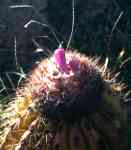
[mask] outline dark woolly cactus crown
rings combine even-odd
[[[77,121],[84,117],[89,115],[89,114],[94,112],[98,109],[101,102],[102,101],[101,96],[103,91],[104,83],[101,75],[100,68],[97,67],[97,63],[93,62],[93,60],[78,53],[69,51],[65,53],[63,48],[58,48],[52,57],[48,59],[42,61],[37,67],[30,75],[25,89],[21,90],[23,95],[23,93],[29,95],[29,91],[33,95],[33,99],[41,114],[41,115],[50,119],[56,120]]]

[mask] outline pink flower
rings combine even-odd
[[[61,48],[56,49],[54,53],[54,60],[55,62],[58,66],[60,70],[60,71],[64,73],[64,72],[68,74],[68,70],[66,62],[65,54],[65,50],[64,49],[60,47]]]
[[[69,61],[69,66],[70,70],[72,70],[74,72],[78,71],[80,68],[80,62],[77,58],[73,58],[73,59]]]
[[[62,73],[70,74],[69,73],[70,71],[75,72],[77,72],[80,68],[80,62],[77,58],[73,58],[70,60],[69,60],[68,64],[66,61],[65,52],[64,48],[60,47],[59,48],[55,50],[54,55],[54,60],[56,64],[59,68]]]

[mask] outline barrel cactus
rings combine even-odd
[[[126,150],[127,149],[125,137],[126,125],[126,113],[122,107],[123,99],[122,85],[116,81],[115,76],[110,73],[105,65],[99,64],[99,59],[85,56],[73,50],[65,50],[61,47],[56,49],[53,55],[47,59],[42,60],[28,76],[21,87],[16,92],[16,97],[14,103],[10,107],[14,115],[8,119],[8,124],[1,135],[1,150],[6,150],[75,150]]]

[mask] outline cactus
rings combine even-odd
[[[122,97],[123,99],[122,85],[118,83],[115,78],[108,70],[105,65],[99,64],[99,60],[96,58],[91,58],[74,51],[68,50],[65,52],[63,48],[59,48],[55,50],[54,55],[41,61],[38,65],[28,76],[23,85],[16,92],[15,103],[11,106],[15,111],[15,115],[9,120],[9,124],[1,135],[1,150],[35,150],[33,149],[41,150],[119,150],[125,150],[127,149],[125,137],[126,125],[126,113],[122,107]]]

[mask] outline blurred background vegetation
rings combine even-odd
[[[36,62],[43,58],[47,56],[47,50],[53,52],[59,45],[52,33],[51,30],[55,31],[60,41],[66,47],[70,35],[72,23],[72,0],[54,0],[56,1],[48,0],[1,0],[0,3],[0,104],[7,103],[10,99],[8,96],[15,91],[15,89],[20,81],[25,78],[27,73],[31,70]],[[127,84],[129,89],[131,88],[131,29],[131,1],[129,0],[84,0],[75,0],[75,20],[73,36],[70,46],[87,55],[92,56],[101,56],[103,64],[106,58],[110,59],[109,60],[109,69],[116,72],[120,72],[120,80]],[[31,20],[35,20],[48,25],[48,27],[35,23],[30,24],[27,28],[23,27]],[[38,47],[43,49],[43,51],[35,51]],[[0,105],[1,110],[4,105]]]

